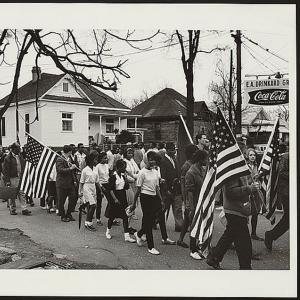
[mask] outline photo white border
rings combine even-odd
[[[297,202],[296,191],[297,183],[296,164],[292,163],[290,173],[290,224],[290,270],[280,271],[261,270],[257,271],[216,271],[212,270],[182,271],[130,271],[126,270],[118,271],[86,271],[68,270],[60,271],[0,270],[0,296],[35,296],[39,295],[56,296],[198,296],[206,296],[285,297],[295,297],[297,289],[296,285],[297,259]],[[69,28],[80,29],[101,28],[124,29],[194,29],[230,29],[273,30],[278,27],[288,33],[292,47],[288,57],[290,64],[289,74],[290,82],[290,158],[291,162],[297,162],[296,143],[296,99],[296,74],[296,6],[292,4],[178,4],[81,4],[77,3],[61,4],[25,4],[21,3],[7,4],[0,3],[0,28]],[[144,283],[146,278],[151,281],[151,286]]]

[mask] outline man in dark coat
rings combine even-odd
[[[221,267],[219,265],[227,251],[234,241],[234,243],[239,262],[240,269],[251,269],[252,245],[248,225],[248,217],[251,213],[251,209],[250,205],[249,196],[259,189],[259,183],[248,184],[247,176],[232,179],[223,186],[223,205],[227,222],[225,231],[219,240],[216,246],[210,250],[207,259],[207,264],[217,269]]]
[[[265,240],[264,240],[266,248],[270,251],[272,251],[272,243],[285,233],[285,232],[289,230],[289,152],[286,152],[286,146],[283,144],[281,144],[279,149],[282,154],[280,158],[279,165],[278,188],[277,186],[278,192],[278,198],[282,205],[283,209],[283,215],[279,222],[275,226],[272,230],[265,232]]]
[[[61,217],[61,221],[65,222],[74,221],[74,219],[71,214],[74,208],[74,203],[77,198],[75,186],[76,182],[76,177],[73,171],[78,167],[70,162],[70,157],[72,152],[72,148],[68,145],[64,145],[62,153],[62,157],[58,157],[56,163],[57,176],[56,181],[57,194],[59,201],[59,213]],[[68,202],[68,206],[67,213],[65,213],[64,205],[67,197],[69,198]]]
[[[167,142],[166,145],[166,154],[162,159],[160,165],[161,178],[164,180],[164,185],[162,189],[162,195],[166,206],[168,209],[171,205],[175,221],[175,231],[180,233],[183,222],[182,211],[182,200],[178,193],[180,189],[180,185],[178,177],[179,175],[175,154],[176,154],[176,151],[174,143]]]
[[[20,190],[20,185],[25,166],[25,162],[24,158],[20,154],[20,147],[18,143],[13,143],[10,148],[10,152],[5,158],[3,164],[3,180],[6,186],[6,187],[17,188],[17,196],[19,200],[21,207],[22,211],[22,215],[29,215],[32,213],[27,208],[25,196],[24,192]],[[8,203],[11,215],[15,215],[17,214],[16,210],[16,206],[15,199],[8,199]]]

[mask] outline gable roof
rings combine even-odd
[[[182,116],[186,116],[186,104],[187,98],[175,90],[171,88],[165,88],[142,103],[132,109],[131,114],[140,115],[144,118],[169,117],[179,116],[181,111]],[[205,101],[199,101],[194,103],[194,112],[195,116],[203,115],[205,113],[212,113],[207,107]]]
[[[246,125],[250,125],[254,123],[257,120],[262,120],[271,121],[270,117],[264,109],[263,107],[257,107],[253,106],[248,108],[242,112],[242,124]]]
[[[96,107],[102,107],[120,109],[130,109],[121,103],[92,86],[86,84],[81,81],[76,81],[79,86],[94,104],[93,104],[85,97],[72,97],[58,96],[49,94],[45,95],[45,99],[50,100],[57,101],[72,102],[88,104],[92,105]],[[36,89],[38,97],[40,97],[48,91],[61,79],[66,75],[64,74],[56,74],[42,73],[41,78],[38,83],[38,91],[37,88],[37,82],[33,82],[31,80],[18,89],[18,99],[19,103],[28,100],[35,99],[36,95]],[[0,106],[5,104],[9,96],[8,95],[0,100]],[[16,98],[15,97],[11,103],[15,103]]]
[[[38,91],[37,88],[37,82],[32,82],[32,80],[31,80],[22,86],[18,89],[18,102],[27,101],[25,100],[35,99],[36,95],[36,90],[37,92],[38,97],[40,97],[44,94],[58,82],[64,75],[64,74],[57,75],[55,74],[42,73],[41,78],[38,83]],[[8,95],[0,100],[0,105],[4,105],[8,99],[9,95]],[[12,102],[13,103],[17,102],[16,101],[16,97],[15,96]]]

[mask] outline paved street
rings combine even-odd
[[[49,214],[38,206],[39,201],[35,200],[36,205],[32,209],[32,217],[21,216],[19,208],[17,217],[10,215],[5,203],[0,202],[0,245],[1,243],[1,228],[12,229],[18,228],[35,243],[54,253],[73,261],[89,265],[97,269],[137,269],[194,270],[201,269],[205,270],[210,269],[204,261],[196,261],[189,257],[189,250],[177,246],[161,245],[161,238],[159,229],[154,231],[155,247],[160,250],[161,255],[155,256],[148,253],[146,245],[139,247],[135,244],[125,243],[123,239],[122,226],[113,226],[112,231],[112,240],[106,240],[105,233],[106,226],[97,226],[97,231],[93,232],[87,231],[83,226],[85,216],[83,216],[82,226],[80,230],[78,228],[78,213],[75,213],[76,222],[62,223],[59,217],[54,214]],[[272,254],[267,252],[263,242],[253,241],[253,247],[255,251],[260,254],[260,260],[253,261],[253,269],[289,269],[289,234],[287,233],[273,244],[273,250]],[[238,269],[238,261],[234,250],[229,250],[224,259],[222,265],[223,269]],[[222,233],[224,229],[218,218],[219,210],[215,210],[215,226],[213,238],[213,246]],[[269,222],[265,218],[260,216],[258,226],[258,235],[264,236],[264,232],[270,228]],[[174,221],[171,213],[167,225],[169,237],[176,241],[180,233],[174,233]],[[139,220],[131,222],[130,226],[139,229],[141,221],[141,212],[138,207],[137,212]],[[14,248],[14,241],[9,241],[10,248]],[[104,200],[102,215],[106,204]],[[184,241],[188,243],[188,236],[186,236]],[[279,219],[282,213],[277,212]],[[106,224],[106,218],[102,218]],[[1,269],[5,268],[4,264]]]

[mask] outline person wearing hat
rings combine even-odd
[[[27,208],[27,206],[24,192],[20,190],[20,186],[22,175],[24,171],[25,166],[25,162],[24,158],[20,154],[20,147],[18,143],[13,143],[10,148],[10,152],[5,158],[3,164],[3,178],[4,182],[7,187],[17,188],[18,190],[17,196],[19,200],[21,207],[22,211],[22,215],[30,216],[31,212]],[[16,206],[15,199],[9,199],[8,202],[11,216],[17,214],[16,210]]]
[[[165,205],[168,209],[172,206],[172,211],[174,216],[175,222],[175,231],[180,233],[183,222],[182,211],[182,201],[180,197],[178,197],[178,192],[180,189],[178,175],[178,171],[176,159],[176,153],[175,144],[172,142],[166,142],[166,152],[164,156],[161,160],[160,167],[161,178],[165,181],[162,187],[162,194]]]

